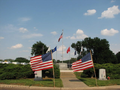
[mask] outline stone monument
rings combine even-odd
[[[67,63],[56,63],[59,65],[59,69],[62,70],[68,70]]]
[[[34,81],[39,81],[43,80],[42,77],[42,71],[35,71],[34,73],[35,75],[35,77]]]
[[[106,70],[104,69],[99,69],[99,80],[107,80],[106,77]]]

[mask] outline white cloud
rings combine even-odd
[[[76,31],[76,34],[73,34],[75,35],[69,38],[73,40],[74,39],[83,39],[87,37],[88,37],[88,36],[84,34],[83,30],[79,29]]]
[[[90,10],[87,10],[87,13],[84,13],[84,15],[92,15],[96,13],[96,10],[94,9]]]
[[[34,29],[36,32],[38,30],[35,26]]]
[[[33,33],[35,34],[24,35],[23,38],[31,38],[38,37],[42,37],[43,35],[39,33]]]
[[[17,19],[22,22],[25,22],[31,20],[31,18],[27,17],[24,17]]]
[[[63,46],[63,51],[67,48],[63,45],[60,46],[58,47],[57,51],[62,52],[62,46]]]
[[[113,5],[115,6],[109,8],[106,10],[102,12],[101,17],[98,17],[98,19],[105,18],[114,18],[115,16],[113,15],[116,15],[120,13],[120,9],[119,11],[118,6]]]
[[[111,0],[111,3],[115,2],[115,0]]]
[[[19,29],[12,24],[7,24],[9,25],[6,25],[2,27],[0,27],[0,29],[1,29],[6,32],[13,32],[18,30]]]
[[[51,34],[56,35],[57,33],[58,32],[55,31],[51,32]]]
[[[27,29],[22,27],[23,28],[19,28],[19,31],[23,33],[27,32],[28,30]]]
[[[11,47],[11,49],[23,48],[22,47],[24,46],[21,44],[17,44]]]
[[[4,37],[0,37],[0,40],[4,39]]]
[[[113,36],[117,33],[119,33],[119,31],[112,28],[110,30],[106,29],[102,30],[101,33],[102,35],[109,36]]]

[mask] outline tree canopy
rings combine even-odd
[[[101,63],[99,64],[106,63],[118,63],[117,59],[113,52],[109,49],[109,45],[110,46],[108,41],[105,39],[101,39],[97,37],[93,38],[93,39],[89,37],[87,39],[86,37],[83,41],[79,41],[76,43],[72,43],[71,47],[75,49],[77,51],[78,55],[79,55],[77,59],[80,59],[81,58],[89,52],[90,52],[90,49],[93,55],[93,59],[94,63]],[[83,47],[83,50],[82,51],[80,56],[81,46]]]
[[[15,62],[24,62],[29,63],[29,60],[25,58],[21,57],[19,57],[15,59]]]
[[[32,55],[36,55],[34,56],[45,54],[48,49],[48,48],[45,44],[40,41],[38,43],[37,41],[34,45],[33,43],[31,54]]]
[[[119,64],[120,62],[120,50],[116,55],[118,62]]]

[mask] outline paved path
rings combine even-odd
[[[61,76],[60,74],[60,77],[63,83],[63,87],[66,88],[75,88],[88,87],[88,86],[78,79],[76,77],[73,72],[60,72]]]

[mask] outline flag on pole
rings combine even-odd
[[[31,58],[30,62],[32,70],[34,71],[38,71],[48,69],[53,68],[53,64],[52,59],[51,52],[49,52],[45,54],[32,57]]]
[[[81,46],[81,47],[80,56],[83,50],[83,46]]]
[[[47,54],[50,50],[50,46],[46,52]]]
[[[62,37],[63,39],[63,33],[62,33],[59,38],[58,41],[59,42]]]
[[[57,51],[57,45],[53,50],[52,48],[52,53],[56,51]]]
[[[93,67],[93,64],[90,53],[88,53],[88,54],[83,57],[83,58],[73,63],[72,62],[72,66],[73,72],[75,72],[83,70],[88,69]]]
[[[70,52],[70,47],[68,47],[67,52],[67,53]]]
[[[74,55],[76,55],[76,51],[75,49]]]

